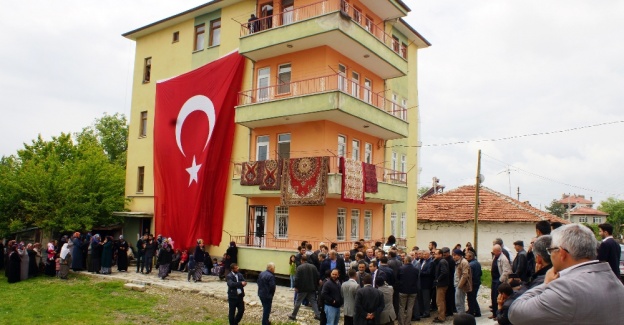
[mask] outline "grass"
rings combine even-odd
[[[482,285],[487,286],[485,287],[491,288],[492,279],[491,272],[490,270],[482,269],[482,273],[481,280]]]

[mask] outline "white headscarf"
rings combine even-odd
[[[62,247],[61,251],[61,255],[59,256],[63,259],[66,259],[67,255],[70,254],[69,244],[67,243],[65,243]]]

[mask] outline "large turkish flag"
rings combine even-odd
[[[177,248],[185,248],[194,247],[197,239],[202,238],[206,244],[217,245],[221,242],[226,189],[229,178],[229,170],[234,134],[234,108],[241,85],[245,59],[237,53],[233,53],[197,69],[176,77],[159,82],[156,86],[156,99],[154,129],[154,162],[155,224],[156,232],[174,240]]]

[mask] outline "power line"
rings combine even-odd
[[[620,120],[618,121],[614,121],[595,124],[565,129],[561,130],[549,131],[533,133],[497,138],[488,139],[472,140],[468,140],[453,142],[438,144],[423,144],[414,146],[400,145],[394,145],[389,147],[437,147],[471,143],[492,142],[510,140],[528,137],[547,135],[577,131],[590,128],[603,126],[621,123],[624,123],[624,120]]]

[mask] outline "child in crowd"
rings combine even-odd
[[[183,250],[181,257],[179,266],[178,271],[182,271],[182,272],[186,271],[186,265],[189,257],[188,252],[187,250]]]
[[[57,257],[55,263],[56,261],[56,277],[59,277],[60,271],[61,260],[60,257]]]
[[[189,259],[187,267],[188,271],[187,281],[190,282],[191,280],[191,278],[195,272],[195,261],[194,256],[192,253],[190,256],[189,254]]]
[[[296,260],[295,255],[291,255],[289,261],[289,265],[290,285],[290,289],[291,291],[294,290],[295,277],[296,273]]]
[[[213,267],[211,269],[211,275],[216,276],[218,276],[220,272],[220,269],[219,264],[217,258],[213,258],[212,261],[212,265]]]

